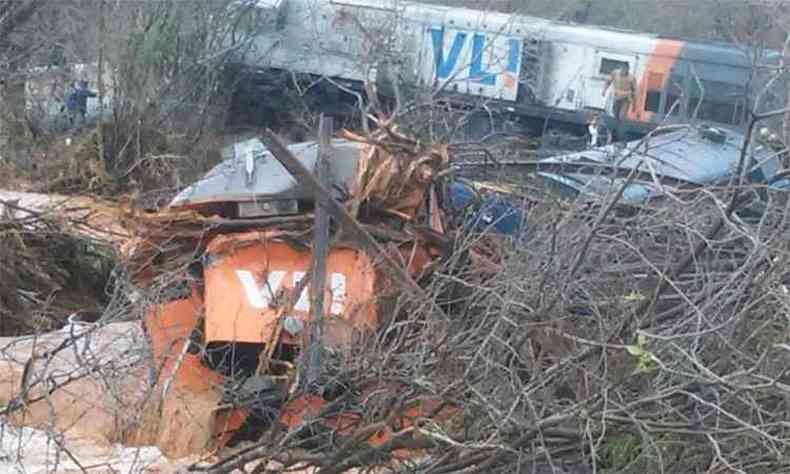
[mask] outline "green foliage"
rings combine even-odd
[[[179,39],[183,22],[180,8],[177,4],[167,3],[164,8],[165,12],[155,18],[150,29],[144,32],[137,32],[136,39],[140,42],[139,51],[139,58],[142,64],[148,66],[167,65],[179,56],[181,46]]]
[[[210,52],[204,50],[206,36],[211,26],[209,22],[207,13],[202,11],[199,5],[186,2],[164,1],[156,4],[155,8],[147,7],[138,12],[138,16],[143,19],[139,26],[130,32],[131,42],[119,45],[126,48],[122,55],[127,59],[123,63],[133,75],[120,78],[127,83],[121,90],[131,92],[138,88],[137,93],[149,98],[153,95],[159,98],[165,91],[163,85],[168,83],[170,88],[187,83],[192,87],[168,91],[166,93],[179,95],[187,91],[203,92],[200,86],[207,83],[206,76],[212,74],[214,64],[205,64],[200,61]]]
[[[609,439],[597,453],[598,457],[598,467],[605,473],[614,473],[622,470],[634,462],[641,455],[642,451],[641,440],[636,436],[629,433]]]
[[[646,340],[643,334],[639,334],[636,345],[629,345],[625,346],[626,351],[637,359],[637,371],[648,373],[653,371],[657,368],[658,358],[651,352],[645,349]]]
[[[232,0],[185,1],[174,0],[153,0],[145,2],[106,3],[107,33],[102,41],[107,69],[112,71],[112,107],[109,130],[103,140],[103,154],[109,174],[122,177],[126,182],[153,183],[169,186],[178,184],[175,163],[180,162],[191,168],[198,160],[152,160],[152,157],[174,157],[208,155],[200,144],[223,118],[228,101],[228,88],[223,87],[223,67],[231,55],[241,56],[249,45],[249,32],[240,36],[236,34],[236,24],[245,11],[235,7]],[[165,182],[167,177],[173,178],[174,182]]]

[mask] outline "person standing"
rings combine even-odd
[[[605,96],[607,91],[611,86],[613,97],[613,103],[612,112],[613,116],[619,120],[625,120],[628,109],[632,106],[636,88],[634,80],[627,71],[618,68],[613,70],[607,79],[606,84],[602,92],[602,96]]]
[[[596,111],[588,123],[588,132],[590,139],[589,146],[593,148],[610,144],[612,140],[612,135],[606,126],[603,117]]]
[[[87,110],[87,99],[98,96],[96,93],[88,89],[88,82],[83,80],[79,82],[79,87],[75,87],[73,83],[67,99],[66,105],[69,115],[69,121],[71,126],[80,125],[84,124],[86,120]]]

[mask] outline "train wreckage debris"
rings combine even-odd
[[[347,405],[337,410],[337,392],[304,385],[304,353],[317,343],[324,359],[350,352],[392,316],[393,301],[402,296],[442,314],[446,311],[421,286],[436,266],[454,250],[456,241],[471,232],[479,236],[467,252],[481,274],[497,272],[499,248],[506,240],[518,242],[527,234],[527,212],[520,196],[481,192],[481,186],[455,176],[447,146],[425,146],[385,126],[367,138],[342,131],[340,140],[286,146],[270,131],[262,139],[239,142],[227,151],[227,159],[175,197],[167,208],[153,212],[124,208],[121,221],[132,237],[117,241],[135,286],[144,289],[172,287],[174,278],[185,288],[153,303],[144,316],[144,333],[151,346],[156,374],[146,388],[143,375],[133,381],[123,378],[129,396],[123,399],[125,409],[133,409],[135,416],[123,416],[123,443],[156,444],[167,455],[174,458],[203,453],[276,425],[297,429],[307,418],[321,414],[322,426],[340,436],[362,436],[373,447],[398,440],[397,446],[420,446],[402,441],[419,417],[450,423],[458,410],[451,400],[421,397],[399,407],[389,423],[364,428],[360,415]],[[642,203],[678,186],[697,187],[726,181],[736,172],[744,137],[731,132],[683,129],[631,143],[538,161],[499,164],[529,171],[587,198],[603,195],[613,187],[627,187],[622,200]],[[75,404],[71,397],[43,400],[40,386],[17,395],[28,368],[8,358],[9,377],[3,400],[19,424],[41,423],[50,403]],[[67,410],[56,426],[72,427],[75,417],[98,410],[101,436],[109,436],[106,402],[98,394],[76,414]],[[778,165],[758,151],[746,175],[769,182],[777,172]],[[320,209],[330,216],[325,255],[317,257],[314,228]],[[97,382],[89,377],[69,380],[73,392],[96,393]],[[398,389],[397,384],[379,383],[356,388],[362,394]],[[119,347],[139,376],[144,362]],[[477,163],[459,163],[459,173],[484,166]],[[319,342],[312,336],[314,321],[322,323]],[[103,339],[98,331],[92,343]],[[57,340],[47,348],[63,346]]]
[[[367,138],[345,132],[323,152],[316,142],[285,146],[270,132],[262,139],[234,144],[227,160],[176,196],[168,208],[154,213],[130,212],[125,221],[137,237],[125,247],[134,282],[143,287],[154,285],[164,275],[182,274],[190,289],[189,296],[155,305],[145,317],[145,327],[151,339],[159,373],[157,387],[163,401],[163,419],[157,443],[166,454],[177,456],[200,452],[276,422],[295,428],[307,414],[318,412],[330,401],[318,392],[293,396],[299,383],[298,356],[308,343],[315,303],[321,298],[324,312],[321,344],[329,351],[348,351],[389,317],[389,302],[404,294],[444,312],[417,282],[451,251],[458,231],[449,227],[450,219],[466,223],[465,230],[479,233],[488,246],[476,256],[481,262],[490,260],[490,245],[526,231],[526,215],[503,198],[481,197],[478,191],[468,191],[461,204],[458,189],[467,185],[451,182],[447,147],[425,147],[391,129],[382,129]],[[408,426],[419,416],[451,417],[452,406],[437,400],[417,400],[404,408],[398,426]],[[325,259],[316,262],[313,228],[318,207],[326,209],[333,222]],[[342,412],[325,423],[340,434],[351,433],[359,421],[355,414]],[[394,434],[394,425],[370,432],[370,443],[385,443]],[[184,429],[210,431],[210,436],[195,436],[187,444],[179,434]],[[185,401],[205,408],[199,417],[184,408]],[[322,265],[323,285],[315,283],[316,265]],[[326,172],[325,185],[315,175],[320,168]],[[324,287],[323,296],[313,294],[313,286]]]
[[[563,154],[539,160],[521,161],[501,161],[495,165],[489,162],[465,162],[457,165],[461,173],[493,171],[497,168],[538,175],[549,187],[566,197],[594,200],[625,186],[622,198],[623,203],[644,203],[678,191],[729,184],[736,175],[744,146],[749,145],[747,150],[746,177],[753,182],[775,185],[781,176],[776,175],[782,163],[778,154],[764,147],[750,145],[742,133],[731,129],[681,126],[626,143],[618,143],[569,154]]]

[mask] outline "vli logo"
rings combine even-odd
[[[513,76],[518,77],[521,41],[514,38],[495,38],[494,42],[487,44],[486,35],[476,32],[471,35],[471,50],[468,57],[462,58],[464,51],[470,51],[466,43],[471,34],[461,31],[445,32],[444,28],[431,28],[430,32],[433,46],[435,71],[438,79],[445,80],[457,73],[459,67],[468,67],[468,79],[486,86],[495,86],[498,75],[504,72],[508,77]],[[494,56],[497,39],[506,41],[506,58],[492,58],[505,66],[498,73],[491,69],[491,62],[484,66],[484,56]],[[445,44],[445,34],[452,34],[452,40]],[[510,87],[515,81],[506,81],[506,87]],[[464,61],[459,66],[459,60]],[[446,45],[450,45],[447,52]]]

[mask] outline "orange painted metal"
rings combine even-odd
[[[457,406],[447,404],[437,399],[423,399],[406,408],[398,419],[397,426],[390,426],[383,430],[377,432],[367,440],[372,447],[380,447],[397,436],[404,434],[413,437],[417,434],[415,430],[418,426],[420,420],[430,419],[434,423],[442,424],[461,412]],[[405,449],[394,449],[391,457],[400,460],[414,459],[423,455],[423,450]]]
[[[315,396],[303,396],[290,401],[281,409],[279,420],[282,424],[290,429],[296,428],[302,424],[306,418],[318,416],[320,411],[329,403],[322,398]],[[360,415],[345,412],[341,412],[336,415],[322,419],[322,424],[328,428],[332,428],[338,436],[348,436],[353,434],[355,428],[359,427],[361,420]]]
[[[241,409],[223,409],[216,412],[214,423],[214,442],[217,447],[226,445],[247,419],[250,411]]]
[[[190,449],[224,445],[241,426],[249,414],[247,410],[227,408],[217,409],[216,402],[219,398],[218,388],[224,383],[224,376],[205,367],[197,355],[190,353],[186,344],[197,322],[199,306],[193,299],[183,299],[152,307],[144,317],[144,323],[150,339],[156,366],[161,368],[156,388],[163,392],[163,413],[170,414],[160,430],[159,444],[172,452],[187,453]],[[205,429],[206,433],[191,433],[189,442],[182,437],[179,443],[178,427],[183,424],[186,430]],[[194,411],[209,410],[197,418]],[[194,440],[200,446],[183,446]],[[176,420],[181,415],[185,415],[190,420]]]
[[[189,353],[184,346],[197,323],[200,310],[205,309],[202,345],[214,342],[278,343],[293,344],[306,343],[301,335],[293,336],[282,330],[281,319],[285,298],[292,297],[293,289],[309,273],[312,257],[310,249],[285,242],[287,234],[277,231],[271,232],[252,231],[215,236],[208,242],[202,285],[193,285],[191,298],[162,305],[146,315],[145,321],[156,358],[163,368],[158,385],[172,387],[165,400],[169,429],[163,439],[172,444],[176,442],[178,429],[196,429],[182,420],[183,400],[191,400],[194,407],[204,413],[200,426],[207,426],[210,431],[206,436],[214,447],[224,445],[249,416],[246,410],[209,408],[218,406],[217,389],[224,381],[224,377],[203,365],[199,356]],[[324,335],[328,344],[352,344],[356,333],[373,331],[378,323],[377,298],[397,293],[397,289],[374,265],[364,252],[345,246],[335,246],[327,256]],[[425,244],[417,240],[386,246],[387,253],[398,261],[414,276],[420,276],[435,257]],[[328,402],[319,397],[307,396],[288,401],[280,413],[280,422],[292,429],[302,423],[305,416],[316,416]],[[427,408],[421,404],[407,409],[401,417],[396,417],[394,425],[371,435],[368,441],[374,445],[387,441],[395,432],[412,427],[417,417],[428,417]],[[355,413],[342,412],[323,419],[322,424],[340,436],[351,436],[361,427],[362,417]],[[309,288],[305,285],[302,295],[293,296],[293,309],[284,314],[298,317],[306,323],[310,316]],[[197,447],[202,441],[202,437],[191,443]]]
[[[224,381],[222,376],[204,366],[196,355],[185,352],[185,344],[197,322],[198,307],[193,301],[184,299],[171,302],[153,308],[145,315],[145,325],[150,338],[155,359],[162,368],[159,377],[159,383],[164,383],[171,379],[170,384],[177,386],[186,386],[195,391],[208,391],[219,385]]]
[[[438,399],[421,399],[406,407],[398,417],[393,417],[389,424],[368,436],[367,441],[372,447],[378,447],[388,442],[396,435],[408,432],[412,435],[420,420],[429,418],[436,423],[444,423],[460,413],[460,409],[456,406],[444,402]],[[316,417],[329,402],[315,396],[306,396],[289,401],[281,410],[279,421],[289,429],[294,429],[301,425],[306,417]],[[324,417],[321,422],[324,426],[333,430],[336,435],[342,437],[355,436],[357,431],[363,428],[363,418],[359,414],[342,412],[330,417]],[[395,450],[392,455],[399,459],[407,459],[416,457],[420,454],[412,450]],[[397,390],[396,386],[390,386],[389,390]]]
[[[629,108],[627,116],[629,120],[647,122],[653,122],[657,120],[656,113],[645,111],[645,105],[647,93],[650,88],[658,85],[651,83],[655,81],[650,78],[661,77],[660,91],[664,89],[669,79],[672,67],[676,64],[679,55],[684,45],[684,42],[675,40],[659,39],[649,57],[643,74],[638,83],[634,107]]]
[[[420,277],[425,268],[435,259],[429,250],[419,241],[415,240],[414,242],[402,244],[395,250],[388,249],[391,256],[397,261],[402,263],[412,277]]]
[[[209,263],[204,270],[206,315],[205,330],[205,342],[228,341],[251,343],[266,343],[270,341],[279,322],[279,306],[283,304],[284,290],[292,290],[302,278],[307,278],[313,253],[308,249],[301,249],[279,240],[272,239],[267,235],[256,232],[233,236],[227,235],[220,241],[210,243],[208,247]],[[378,322],[375,307],[375,273],[372,263],[363,252],[349,248],[333,248],[328,255],[326,266],[327,281],[325,299],[326,319],[331,327],[333,319],[342,319],[345,326],[362,330],[373,330]],[[309,290],[305,287],[288,316],[296,316],[306,322],[310,316]]]

